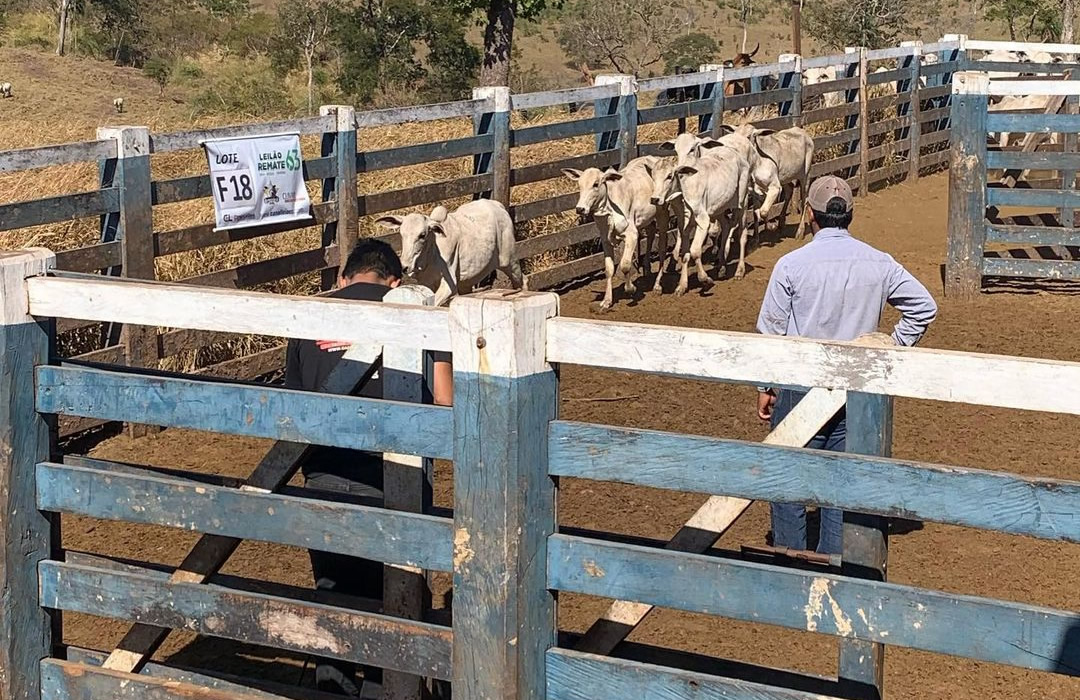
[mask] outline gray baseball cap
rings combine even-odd
[[[852,190],[845,180],[833,175],[818,177],[810,186],[807,196],[807,202],[812,210],[820,212],[825,212],[830,201],[835,198],[839,198],[845,203],[847,212],[852,211],[854,202]]]

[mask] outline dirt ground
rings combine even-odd
[[[1074,360],[1080,355],[1080,334],[1074,329],[1080,302],[1067,288],[1050,293],[1022,289],[988,293],[968,306],[943,299],[940,267],[945,251],[947,178],[940,174],[860,199],[853,228],[857,235],[894,255],[928,286],[941,303],[941,314],[923,343],[930,347]],[[892,537],[889,564],[891,581],[947,591],[1080,610],[1080,547],[930,524]],[[894,456],[1063,479],[1080,477],[1075,447],[1080,418],[897,399]],[[562,416],[568,419],[754,440],[767,434],[753,412],[754,391],[746,388],[566,367],[563,371]],[[656,613],[631,637],[632,641],[826,675],[836,672],[835,638],[664,610]],[[886,697],[964,700],[1080,697],[1080,680],[891,647],[886,654]],[[648,295],[636,303],[620,300],[607,319],[751,331],[770,271],[777,258],[798,245],[789,238],[776,245],[764,245],[748,257],[753,267],[744,281],[723,280],[705,294],[694,288],[684,297]],[[704,500],[701,496],[590,482],[567,481],[560,495],[560,524],[667,539]],[[93,456],[237,476],[245,476],[265,451],[266,442],[167,430],[136,442],[119,436],[94,448]],[[65,546],[176,565],[194,538],[191,534],[67,517],[64,532]],[[263,650],[175,634],[158,657],[294,682],[302,673],[300,661]],[[302,586],[311,585],[304,551],[246,542],[227,567],[227,572]],[[69,616],[65,632],[69,643],[109,649],[125,628],[120,623]],[[756,503],[718,545],[736,551],[742,543],[763,543],[768,527],[766,506]],[[566,595],[560,599],[560,627],[582,632],[605,607],[606,601]],[[586,317],[603,284],[596,282],[564,295],[562,313]],[[438,505],[452,505],[449,470],[439,469]],[[1052,386],[1031,386],[1031,392],[1054,392]]]

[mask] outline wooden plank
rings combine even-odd
[[[1058,53],[1075,54],[1080,53],[1080,44],[1006,41],[968,39],[966,43],[967,50],[992,51],[998,49],[1004,51],[1019,51],[1028,52],[1045,51],[1051,53]]]
[[[1035,279],[1066,280],[1080,279],[1080,262],[1075,261],[999,258],[985,258],[982,262],[982,274],[987,276],[1018,277]]]
[[[760,443],[687,436],[670,433],[555,421],[550,428],[550,475],[571,477],[774,502],[798,502],[893,517],[905,517],[1068,542],[1080,542],[1080,483],[1023,477],[1001,473],[909,461],[796,450]],[[709,466],[721,462],[726,466],[722,471]]]
[[[803,91],[804,98],[810,98],[815,97],[829,93],[846,91],[858,88],[859,79],[856,75],[855,77],[845,77],[804,86]],[[804,71],[810,60],[810,59],[804,60]]]
[[[283,696],[245,690],[235,687],[224,689],[197,685],[186,681],[152,678],[97,668],[79,663],[46,658],[41,661],[40,670],[42,685],[41,700],[86,700],[90,698],[107,698],[118,700],[286,700]]]
[[[556,140],[572,138],[585,135],[590,135],[616,129],[619,122],[618,115],[604,115],[590,118],[512,129],[510,138],[512,147],[531,145]]]
[[[493,199],[508,207],[510,203],[511,161],[510,148],[510,122],[511,100],[509,88],[504,86],[474,88],[473,93],[474,98],[484,98],[490,101],[491,109],[474,117],[474,131],[477,135],[488,134],[492,139],[492,146],[489,152],[477,154],[473,160],[473,176],[489,176],[491,183],[490,187],[480,192],[480,197]]]
[[[897,177],[902,174],[910,172],[909,164],[907,160],[903,160],[881,168],[870,171],[868,179],[868,185],[872,186],[877,184]]]
[[[441,571],[451,571],[451,522],[446,519],[420,514],[210,485],[193,486],[189,480],[121,473],[111,470],[45,463],[37,465],[38,509],[109,520],[161,526],[231,538],[277,543]]]
[[[849,65],[858,61],[858,55],[843,53],[823,56],[809,57],[804,58],[803,63],[803,68],[822,68],[836,65],[839,68],[844,68]]]
[[[987,167],[994,168],[1022,170],[1022,169],[1037,170],[1051,170],[1080,169],[1080,153],[1051,153],[996,151],[990,151],[987,155]]]
[[[600,231],[598,225],[592,222],[567,229],[519,241],[514,248],[518,259],[523,259],[560,249],[568,246],[599,239]]]
[[[734,96],[729,96],[726,101],[726,108],[733,111],[757,106],[774,104],[786,101],[792,99],[793,93],[791,89],[777,89]],[[726,74],[731,80],[730,75],[733,71],[728,70]]]
[[[950,141],[952,136],[952,129],[946,130],[931,134],[922,136],[920,140],[920,145],[923,147],[931,146]],[[942,151],[946,155],[942,158],[947,160],[948,151]]]
[[[445,408],[255,386],[135,375],[83,368],[42,366],[37,369],[37,409],[42,412],[130,422],[139,421],[147,424],[380,452],[388,451],[447,459],[452,453],[451,411]]]
[[[903,93],[898,94],[886,95],[879,97],[871,98],[867,100],[867,111],[872,112],[889,109],[893,107],[905,105],[909,103],[911,98],[909,94]]]
[[[558,379],[543,355],[545,323],[558,312],[558,296],[526,292],[505,296],[500,290],[455,298],[451,303],[454,373],[454,406],[475,406],[475,410],[454,410],[454,434],[475,438],[454,440],[454,558],[453,683],[455,697],[544,700],[545,652],[556,644],[555,599],[546,586],[547,539],[555,530],[555,486],[539,466],[547,462],[545,433],[558,408]]]
[[[196,375],[239,381],[249,380],[265,376],[283,369],[285,365],[286,353],[286,345],[279,346],[260,351],[253,354],[235,358],[197,370]]]
[[[310,452],[310,446],[291,442],[278,441],[268,450],[244,484],[244,488],[258,492],[271,492],[287,484]],[[201,583],[221,568],[239,545],[240,539],[203,534],[185,557],[180,566],[169,579],[176,582]],[[329,394],[351,394],[370,380],[377,368],[381,347],[354,345],[347,350],[319,389]],[[138,670],[160,646],[169,633],[169,629],[140,623],[131,627],[104,663],[107,668],[128,672]]]
[[[240,289],[261,285],[302,274],[330,269],[335,271],[340,259],[339,250],[336,244],[329,247],[322,247],[248,264],[183,279],[182,282],[194,285]]]
[[[708,499],[666,545],[669,550],[703,553],[713,546],[723,534],[751,504],[750,500],[728,496],[713,496]],[[802,447],[814,437],[824,424],[830,421],[845,403],[846,393],[813,388],[764,440],[765,444]],[[649,605],[627,601],[615,601],[603,616],[593,623],[575,646],[578,651],[600,654],[610,654],[646,618],[653,608]],[[549,466],[556,452],[549,447]]]
[[[490,108],[490,99],[470,99],[443,103],[356,112],[356,129],[411,123],[470,117]]]
[[[888,520],[861,512],[844,513],[842,548],[842,571],[845,575],[877,581],[886,581],[888,557]],[[845,450],[850,453],[887,457],[891,456],[893,429],[893,403],[891,397],[860,393],[849,393],[847,402]],[[844,639],[840,644],[838,664],[838,678],[848,697],[883,697],[884,687],[885,648],[882,644],[860,639]]]
[[[1080,86],[1073,81],[1056,78],[1049,80],[991,80],[987,94],[997,96],[1017,95],[1021,96],[1030,95],[1062,95],[1066,96],[1080,94]],[[1060,117],[1074,116],[1076,115],[1056,115]],[[1017,64],[1007,64],[1015,68]]]
[[[618,166],[620,162],[620,153],[617,148],[596,153],[591,153],[533,165],[515,168],[510,173],[510,185],[517,186],[563,176],[562,170],[566,168],[581,169],[595,168],[604,169],[611,166]]]
[[[316,134],[335,130],[335,121],[333,117],[320,116],[290,120],[265,122],[242,125],[230,126],[154,135],[151,140],[152,153],[156,153],[199,148],[203,141],[211,139],[245,137],[283,133]]]
[[[29,227],[95,216],[119,210],[119,191],[113,188],[109,189],[63,195],[0,205],[0,231]]]
[[[73,356],[71,359],[86,362],[91,362],[122,365],[124,361],[124,347],[117,345],[93,351],[88,352]]]
[[[940,85],[942,86],[928,87],[919,89],[917,95],[920,100],[929,100],[951,95],[951,85]],[[923,66],[922,71],[924,75],[929,75],[929,69],[935,66]]]
[[[335,204],[331,202],[319,202],[312,205],[312,219],[215,231],[216,223],[201,224],[180,229],[155,233],[154,238],[155,255],[163,256],[212,247],[290,231],[320,224],[324,224],[336,221],[337,215]]]
[[[202,174],[155,181],[150,184],[151,199],[154,205],[170,204],[214,196],[209,175]],[[333,157],[321,157],[303,161],[302,167],[304,180],[323,179],[332,175],[336,164]]]
[[[33,367],[49,361],[50,337],[47,323],[39,324],[27,311],[25,277],[44,273],[55,264],[53,254],[43,247],[19,251],[0,252],[0,591],[0,698],[36,699],[40,695],[37,665],[39,660],[50,655],[54,641],[60,641],[59,621],[37,605],[35,568],[38,562],[49,558],[59,546],[59,524],[54,517],[40,512],[34,506],[33,463],[50,457],[50,426],[46,419],[34,410]]]
[[[987,227],[987,242],[1048,246],[1075,246],[1080,245],[1080,228],[1025,225],[1015,225],[991,224]]]
[[[935,64],[929,64],[922,66],[921,70],[922,74],[928,77],[952,74],[966,69],[965,65],[958,61],[946,61]],[[943,87],[947,89],[941,94],[948,94],[952,86],[947,84],[942,86],[938,86],[934,88],[927,88],[932,90],[938,87]],[[928,53],[931,51],[924,46],[924,52]],[[1012,64],[1015,70],[1016,64]]]
[[[1080,191],[1072,190],[1044,190],[1017,188],[991,187],[986,189],[986,204],[992,206],[1045,207],[1059,208],[1063,206],[1080,206]]]
[[[660,106],[638,109],[638,124],[643,125],[653,123],[658,123],[675,119],[685,119],[712,113],[713,101],[709,99],[681,102],[675,102]]]
[[[981,291],[980,263],[985,243],[985,208],[989,201],[986,189],[986,143],[988,98],[983,92],[989,82],[987,75],[967,72],[955,77],[955,84],[961,92],[952,96],[952,129],[949,189],[948,247],[945,280],[946,293],[962,300],[970,299]]]
[[[190,630],[200,634],[292,651],[375,665],[384,668],[413,672],[443,679],[450,677],[451,629],[427,623],[398,620],[382,615],[278,598],[208,585],[166,582],[150,577],[47,561],[39,566],[42,607]]]
[[[488,135],[478,135],[434,142],[369,151],[361,151],[356,154],[356,172],[367,173],[419,164],[432,163],[449,159],[463,157],[490,150],[492,146],[492,137]]]
[[[1018,132],[1047,134],[1073,132],[1080,131],[1080,115],[1068,114],[1045,113],[1039,114],[1016,114],[990,111],[986,119],[986,124],[988,132]],[[1076,88],[1080,92],[1080,84]]]
[[[859,106],[857,102],[852,102],[830,107],[804,111],[803,116],[804,125],[844,118],[853,115],[858,114]]]
[[[32,279],[27,282],[32,313],[37,316],[78,318],[83,320],[130,323],[145,325],[317,340],[329,337],[366,344],[387,339],[432,350],[448,350],[450,342],[445,310],[326,298],[279,295],[195,287],[189,285],[104,279],[49,277]]]
[[[557,590],[611,598],[633,599],[664,607],[899,646],[1068,675],[1080,675],[1080,641],[1070,631],[1080,625],[1080,614],[1049,608],[939,592],[882,582],[868,581],[789,568],[554,535],[548,539],[548,584]]]
[[[112,241],[63,251],[56,253],[56,269],[80,272],[93,272],[120,265],[122,258],[120,241]]]
[[[900,45],[902,46],[877,49],[872,49],[867,51],[867,60],[873,61],[910,56],[913,52],[915,46]]]
[[[87,141],[0,151],[0,174],[88,161],[95,161],[107,158],[115,154],[116,148],[115,144],[109,140]]]
[[[784,63],[768,64],[756,64],[748,66],[725,69],[726,79],[730,81],[748,78],[768,76],[774,76],[795,70],[797,66],[794,61]]]
[[[555,648],[547,652],[547,697],[551,700],[624,700],[628,698],[663,698],[667,700],[836,700],[830,696],[793,690],[631,661]]]
[[[513,110],[536,109],[578,102],[588,102],[596,100],[615,97],[619,95],[619,88],[617,84],[608,84],[585,87],[521,94],[515,94],[511,96],[511,106]]]
[[[256,700],[340,700],[341,696],[297,686],[278,683],[269,680],[248,678],[217,672],[213,676],[185,666],[169,666],[149,662],[140,673],[140,677],[170,682],[187,683],[202,689],[222,690],[234,693],[248,694]],[[69,646],[66,650],[66,658],[68,662],[96,667],[100,667],[105,657],[103,653]],[[148,700],[146,695],[140,693],[137,697],[141,700]],[[107,697],[120,697],[117,693]]]
[[[328,249],[324,265],[320,270],[320,291],[330,291],[336,287],[339,277],[339,266],[347,259],[355,244],[358,226],[357,151],[354,107],[344,105],[325,105],[320,107],[320,114],[335,116],[336,131],[325,133],[321,137],[320,149],[322,156],[330,158],[332,171],[321,179],[321,201],[332,203],[336,213],[334,220],[323,224],[321,234],[321,244],[323,248],[336,247],[334,258],[331,263]]]
[[[574,279],[590,276],[599,272],[603,269],[603,252],[579,258],[528,275],[528,285],[531,290],[549,289]]]
[[[825,174],[832,174],[859,164],[861,157],[859,153],[854,153],[814,164],[812,164],[809,177],[813,178]]]
[[[442,201],[477,193],[491,188],[493,180],[492,174],[480,174],[460,178],[365,195],[359,198],[359,210],[361,216],[368,216],[380,213],[402,209],[422,204]]]
[[[781,117],[763,120],[755,122],[755,126],[762,129],[773,129],[777,130],[789,128],[797,125],[795,118],[789,116],[787,117]]]
[[[892,82],[905,81],[910,75],[910,70],[906,67],[905,67],[878,72],[877,71],[870,73],[867,77],[867,81],[869,85],[879,85]],[[875,60],[870,56],[874,51],[867,51],[868,60]],[[907,90],[897,90],[901,94],[907,93]]]
[[[711,81],[711,76],[703,72],[691,72],[687,73],[639,79],[637,83],[638,93],[654,92],[671,89],[683,88],[703,85]]]
[[[682,377],[778,387],[820,387],[942,401],[1071,414],[1080,413],[1080,363],[919,348],[863,347],[851,343],[604,321],[583,320],[560,317],[547,322],[547,361]],[[1059,388],[1051,395],[1031,396],[1030,386],[1042,383]],[[612,353],[610,348],[634,348],[634,352]]]
[[[515,223],[522,223],[533,219],[574,209],[579,197],[578,191],[565,194],[557,195],[543,199],[514,205],[510,207],[510,212]]]
[[[845,145],[850,142],[859,138],[859,128],[847,129],[830,134],[813,137],[816,153],[826,149],[841,145]]]

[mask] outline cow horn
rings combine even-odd
[[[757,54],[760,48],[760,42],[758,42],[753,52],[752,52],[748,55],[752,58]]]

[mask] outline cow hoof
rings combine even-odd
[[[745,274],[746,273],[742,270],[737,270],[733,276],[734,281],[735,280],[740,280],[744,278]]]
[[[637,290],[636,286],[633,283],[627,282],[624,285],[625,292],[629,295],[634,295]]]
[[[682,296],[686,293],[687,289],[686,287],[678,286],[674,291],[675,296],[680,297],[678,296]]]

